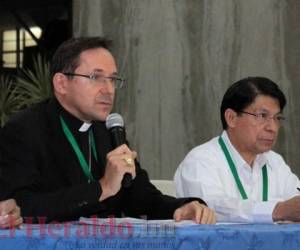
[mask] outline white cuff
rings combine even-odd
[[[256,223],[273,223],[272,214],[276,204],[279,202],[277,201],[275,201],[271,200],[273,201],[263,202],[257,202],[254,204],[253,213],[253,222]]]

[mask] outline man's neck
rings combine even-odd
[[[83,121],[81,122],[91,123],[91,120],[86,119],[79,113],[65,102],[63,99],[58,96],[56,96],[57,99],[61,106],[68,112],[79,120]]]
[[[253,167],[253,164],[255,159],[257,155],[258,154],[255,154],[246,149],[243,144],[239,143],[238,138],[236,138],[234,134],[229,132],[230,131],[226,131],[229,139],[231,143],[241,156],[248,164],[251,167]]]

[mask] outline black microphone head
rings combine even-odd
[[[123,119],[121,115],[117,113],[112,113],[108,115],[106,119],[106,128],[109,130],[114,127],[124,127],[124,123]]]

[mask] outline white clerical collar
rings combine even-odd
[[[93,123],[84,122],[83,123],[79,129],[80,132],[85,132],[89,129],[92,124]]]

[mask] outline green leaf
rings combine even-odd
[[[52,88],[52,83],[50,79],[50,67],[49,63],[46,58],[38,54],[36,58],[34,58],[33,62],[33,66],[32,70],[26,69],[21,71],[22,76],[16,76],[13,83],[13,79],[3,75],[0,75],[0,124],[1,128],[4,125],[11,115],[15,113],[21,109],[49,98],[53,95]]]
[[[45,100],[53,95],[52,90],[52,84],[50,80],[50,69],[49,62],[44,58],[39,53],[35,59],[34,57],[33,64],[33,70],[28,69],[22,70],[23,76],[21,77],[17,77],[17,93],[22,96],[21,100],[21,105],[26,107],[38,102]]]

